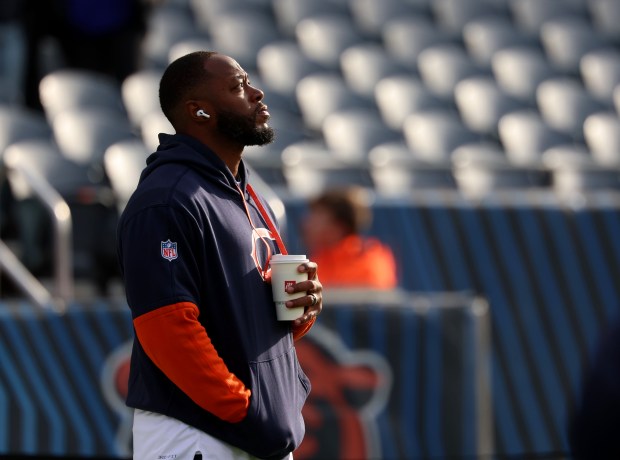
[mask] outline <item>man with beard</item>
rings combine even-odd
[[[278,233],[273,212],[252,188],[242,157],[244,146],[270,143],[274,136],[262,90],[252,87],[245,72],[234,59],[214,52],[195,52],[171,62],[161,79],[159,92],[162,110],[175,129],[176,135],[160,134],[160,146],[148,159],[137,188],[121,216],[118,231],[118,252],[135,332],[130,371],[127,405],[134,408],[133,446],[135,459],[190,459],[194,458],[241,459],[261,458],[270,459],[292,458],[292,451],[301,443],[305,428],[300,412],[311,387],[297,360],[293,342],[309,330],[322,308],[322,289],[315,262],[304,263],[297,269],[308,274],[308,280],[293,285],[288,292],[307,292],[306,296],[288,302],[288,307],[305,306],[303,317],[291,322],[277,321],[270,285],[269,259],[272,254],[287,252]]]

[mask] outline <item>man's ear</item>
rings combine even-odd
[[[185,107],[186,113],[189,119],[196,121],[202,121],[206,120],[210,118],[208,104],[194,100],[190,100],[185,103]]]

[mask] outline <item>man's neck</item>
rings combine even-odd
[[[234,177],[238,177],[239,167],[244,147],[238,143],[217,136],[209,135],[209,133],[199,132],[187,132],[186,134],[193,137],[206,146],[218,156],[226,165]]]

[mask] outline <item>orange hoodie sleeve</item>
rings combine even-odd
[[[204,328],[198,320],[199,311],[195,303],[183,302],[159,308],[136,318],[134,324],[138,340],[148,356],[165,375],[197,404],[203,409],[228,422],[238,422],[245,418],[249,405],[251,392],[228,368],[215,349]]]
[[[304,336],[311,328],[314,324],[316,320],[316,316],[309,321],[308,322],[298,326],[292,328],[293,332],[293,338],[295,341],[298,340]]]

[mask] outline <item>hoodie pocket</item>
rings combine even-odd
[[[301,443],[305,430],[301,411],[310,390],[310,381],[301,369],[294,348],[290,348],[285,354],[267,361],[255,362],[250,363],[252,383],[252,391],[251,404],[244,424],[247,431],[247,435],[252,437],[256,444],[258,455],[267,458],[294,450]]]

